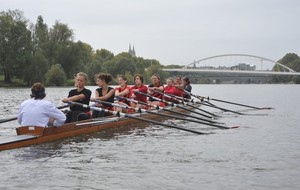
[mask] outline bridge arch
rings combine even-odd
[[[235,57],[233,56],[240,57],[249,57],[258,59],[263,61],[267,61],[276,64],[274,65],[278,65],[283,68],[287,70],[289,71],[287,72],[295,72],[294,70],[280,63],[270,59],[254,55],[244,54],[221,54],[223,55],[218,55],[209,57],[195,61],[191,63],[190,63],[184,67],[186,69],[194,66],[195,65],[203,63],[205,61],[217,58],[224,57]]]

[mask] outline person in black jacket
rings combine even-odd
[[[69,91],[68,97],[61,100],[65,103],[67,103],[70,101],[77,102],[83,104],[89,105],[90,99],[92,94],[90,90],[85,88],[86,83],[87,85],[88,78],[86,73],[80,72],[74,76],[75,84],[76,89],[73,89]],[[82,106],[76,105],[71,105],[70,107],[70,111],[66,113],[67,120],[66,118],[66,123],[67,123],[89,119],[91,116],[90,109],[88,108],[83,108]]]
[[[188,93],[186,92],[191,92],[192,90],[192,86],[190,85],[190,81],[188,77],[184,77],[183,80],[183,88],[185,91],[183,93],[183,97],[189,99],[191,99],[191,95]]]

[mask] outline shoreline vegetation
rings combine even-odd
[[[11,83],[5,83],[1,78],[3,78],[3,76],[0,76],[0,84],[0,88],[9,88],[28,87],[25,83],[17,79],[15,80],[13,79]],[[291,81],[289,82],[270,83],[192,83],[195,84],[201,85],[202,84],[219,85],[224,85],[233,84],[233,85],[237,84],[241,85],[241,84],[245,85],[258,84],[284,84],[289,85],[294,84],[296,85],[297,83]],[[73,79],[69,79],[64,85],[59,86],[59,87],[69,87],[74,86],[74,84]],[[58,87],[58,86],[52,85],[46,85],[44,86],[51,87]],[[115,81],[110,85],[117,85],[117,82]],[[90,86],[94,86],[97,84],[91,83]],[[133,85],[133,83],[128,83],[128,85]]]
[[[0,23],[1,27],[0,34],[0,70],[0,87],[29,87],[36,82],[41,82],[48,86],[69,86],[73,85],[73,77],[75,73],[84,72],[89,76],[89,84],[95,84],[94,79],[95,74],[100,73],[110,73],[113,78],[112,85],[117,84],[117,76],[122,75],[127,77],[129,84],[133,82],[133,76],[138,73],[144,76],[145,84],[150,83],[151,76],[155,74],[159,75],[162,81],[177,75],[188,76],[193,84],[216,84],[221,84],[226,81],[204,78],[200,78],[197,74],[193,75],[189,73],[168,73],[161,70],[164,68],[180,68],[183,66],[177,65],[164,65],[154,58],[148,58],[138,57],[134,47],[129,44],[129,48],[128,52],[121,52],[115,55],[114,53],[106,49],[95,49],[87,43],[80,41],[74,41],[75,37],[74,31],[66,24],[56,21],[54,25],[50,26],[44,22],[42,15],[37,17],[36,23],[33,23],[26,19],[23,12],[19,10],[9,10],[5,11],[0,11]],[[278,62],[300,73],[300,59],[298,55],[294,53],[288,53],[282,58]],[[300,76],[275,76],[264,83],[291,83],[300,84]],[[248,78],[248,82],[238,81],[237,84],[246,83],[261,83]],[[283,68],[275,65],[272,70],[275,71],[283,71]]]

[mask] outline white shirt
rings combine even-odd
[[[21,125],[22,126],[39,126],[44,127],[48,126],[49,118],[51,117],[55,119],[53,125],[55,126],[59,126],[63,125],[66,119],[66,117],[63,112],[56,108],[50,101],[37,99],[32,98],[32,99],[25,100],[21,105],[19,110],[18,117],[18,121]]]

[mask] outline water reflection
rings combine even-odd
[[[73,153],[77,155],[84,154],[87,149],[93,149],[101,146],[102,142],[113,140],[116,140],[133,136],[142,136],[151,135],[151,127],[149,128],[149,124],[146,124],[139,127],[135,125],[129,125],[121,127],[115,128],[111,128],[103,130],[103,131],[90,134],[86,134],[65,139],[35,145],[19,149],[17,150],[21,150],[15,158],[21,160],[25,161],[46,159],[45,161],[49,159],[53,159],[55,157],[64,157]],[[119,146],[123,146],[120,143]],[[147,131],[144,130],[147,128]]]

